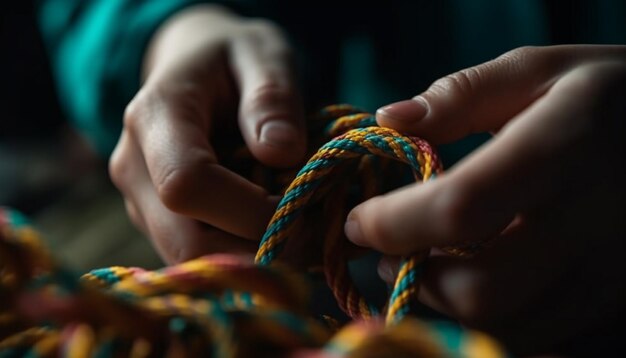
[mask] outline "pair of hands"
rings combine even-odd
[[[306,150],[304,116],[291,67],[289,48],[278,30],[270,23],[263,21],[245,21],[219,7],[203,5],[189,8],[172,17],[154,37],[145,57],[143,85],[126,109],[123,132],[110,160],[110,173],[113,181],[124,195],[127,210],[133,223],[149,237],[160,254],[169,263],[175,263],[212,252],[254,252],[279,199],[269,195],[267,191],[219,165],[217,156],[209,138],[229,130],[234,124],[233,118],[239,118],[240,131],[249,149],[263,164],[271,166],[290,166],[302,159]]]
[[[357,245],[372,247],[388,255],[404,255],[422,249],[496,238],[492,247],[471,259],[454,258],[435,250],[428,262],[420,295],[421,301],[472,326],[490,331],[516,349],[533,351],[557,344],[623,317],[626,298],[623,276],[625,262],[620,256],[624,249],[623,136],[626,110],[626,46],[557,46],[541,48],[520,48],[484,64],[446,76],[417,97],[381,108],[377,113],[378,124],[416,135],[437,144],[455,141],[471,133],[492,131],[495,137],[435,181],[409,186],[366,202],[353,209],[346,223],[346,235]],[[290,166],[302,159],[306,147],[302,107],[290,61],[289,48],[279,31],[269,22],[242,19],[220,8],[205,5],[187,9],[171,18],[155,36],[146,55],[144,84],[126,110],[124,129],[110,162],[111,177],[124,196],[131,221],[150,237],[162,257],[170,264],[211,252],[253,252],[279,199],[220,165],[209,138],[234,125],[233,118],[238,118],[239,130],[254,156],[268,166]],[[393,256],[387,257],[378,269],[388,281],[396,274]]]

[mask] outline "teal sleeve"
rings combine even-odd
[[[189,0],[147,1],[122,0],[43,0],[38,3],[38,16],[44,41],[48,49],[59,98],[68,118],[102,155],[108,155],[114,147],[121,130],[123,110],[139,87],[142,56],[149,39],[160,23],[176,11],[197,1]]]

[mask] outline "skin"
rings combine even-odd
[[[625,289],[623,252],[625,235],[624,212],[624,120],[626,112],[626,46],[555,46],[539,48],[519,48],[491,61],[450,75],[435,82],[424,92],[412,99],[391,104],[377,111],[378,124],[423,137],[434,143],[447,143],[476,132],[494,132],[495,137],[449,170],[440,179],[421,185],[412,185],[362,203],[351,210],[344,230],[352,242],[390,255],[378,265],[381,276],[391,282],[397,271],[397,260],[392,257],[430,248],[493,239],[493,245],[471,259],[453,257],[435,249],[426,265],[419,298],[422,302],[471,326],[491,332],[520,354],[557,350],[564,346],[575,347],[580,336],[590,343],[604,332],[610,332],[624,316]]]
[[[123,132],[110,160],[110,173],[112,180],[124,196],[127,210],[133,223],[149,237],[166,263],[177,263],[203,254],[217,252],[253,252],[278,201],[262,188],[221,166],[210,138],[238,129],[253,156],[266,165],[274,167],[290,166],[302,159],[306,148],[301,102],[291,67],[289,49],[282,35],[273,24],[260,20],[243,19],[220,7],[201,5],[184,10],[165,23],[153,39],[145,56],[144,83],[125,111]]]
[[[346,223],[346,234],[353,243],[389,254],[379,268],[382,277],[391,282],[397,270],[396,257],[420,250],[494,238],[493,245],[472,259],[461,259],[433,250],[426,266],[419,299],[426,304],[470,326],[489,331],[520,355],[559,351],[580,337],[593,344],[593,332],[600,335],[624,314],[624,245],[623,142],[626,95],[626,46],[559,46],[517,49],[487,63],[446,76],[417,97],[381,108],[377,113],[378,124],[416,135],[437,144],[451,142],[474,132],[494,132],[494,138],[433,182],[409,186],[370,200],[353,209]],[[110,161],[110,175],[124,196],[131,221],[150,238],[166,263],[177,263],[209,252],[253,252],[278,201],[262,188],[221,166],[211,138],[238,130],[255,158],[268,166],[283,167],[296,164],[304,154],[306,146],[302,110],[284,36],[269,22],[240,18],[219,7],[204,5],[181,11],[163,25],[149,45],[144,64],[144,82],[125,112],[123,133]]]

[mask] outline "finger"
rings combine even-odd
[[[149,212],[150,216],[145,217],[147,233],[161,257],[169,264],[173,264],[189,260],[206,254],[217,253],[254,253],[257,247],[256,243],[236,236],[172,211],[165,207],[162,203],[153,187],[149,185],[144,185],[142,190],[138,190],[137,201],[143,212]]]
[[[217,164],[216,159],[208,141],[206,124],[197,117],[201,116],[187,102],[188,96],[179,97],[170,93],[155,93],[147,89],[134,100],[126,114],[125,126],[139,147],[138,151],[143,154],[150,178],[160,200],[169,210],[207,223],[232,234],[250,239],[259,239],[273,211],[274,206],[264,189],[251,183]],[[171,90],[177,84],[170,84]]]
[[[582,61],[601,60],[626,56],[626,47],[620,46],[577,46],[526,47],[513,50],[493,60],[480,65],[468,68],[435,81],[426,91],[412,99],[391,104],[377,110],[377,120],[380,125],[390,127],[406,133],[418,135],[436,143],[445,143],[460,139],[470,134],[483,132],[496,131],[538,98],[544,94],[559,77],[573,66]]]
[[[156,195],[145,196],[143,205],[149,208],[154,215],[148,219],[149,236],[163,259],[167,264],[174,264],[186,261],[203,255],[217,253],[254,254],[258,245],[254,242],[239,237],[181,215],[172,212],[163,206]]]
[[[575,256],[569,247],[561,248],[561,243],[536,226],[530,228],[526,225],[516,230],[510,231],[505,235],[499,236],[493,246],[470,259],[444,255],[429,257],[426,263],[420,290],[420,301],[464,322],[476,328],[491,328],[519,313],[522,307],[527,307],[529,302],[567,269]]]
[[[399,270],[400,262],[400,257],[394,256],[384,255],[380,260],[377,267],[377,272],[379,276],[386,284],[390,285],[394,283]]]
[[[279,31],[270,23],[255,21],[249,25],[250,31],[234,40],[231,49],[232,66],[241,90],[241,100],[239,118],[241,133],[254,156],[267,165],[281,167],[293,165],[303,158],[306,148],[306,139],[302,105],[300,96],[296,87],[288,47]]]
[[[112,179],[116,185],[124,194],[128,212],[134,224],[150,238],[162,258],[169,264],[180,262],[205,254],[217,252],[250,253],[256,250],[256,244],[175,213],[166,208],[161,202],[153,186],[137,145],[133,142],[131,137],[124,131],[114,153],[111,158],[110,170]]]
[[[430,257],[426,263],[423,277],[420,286],[420,301],[468,325],[494,334],[520,355],[530,354],[529,346],[538,351],[552,348],[561,341],[574,336],[582,336],[609,324],[612,317],[617,317],[623,304],[624,283],[618,277],[623,265],[616,250],[609,252],[601,245],[585,246],[576,244],[591,235],[587,232],[581,233],[572,223],[572,213],[583,220],[590,215],[585,210],[567,209],[557,213],[555,217],[537,216],[499,237],[494,246],[471,259],[465,259],[448,256]],[[596,235],[593,240],[604,240]]]
[[[375,248],[385,253],[405,255],[429,247],[438,247],[482,240],[499,234],[518,213],[527,212],[536,207],[548,206],[562,193],[576,194],[576,190],[585,190],[584,185],[596,179],[586,166],[595,160],[594,152],[600,144],[606,121],[596,119],[602,101],[619,101],[620,92],[606,91],[604,83],[613,81],[616,85],[622,78],[606,68],[621,66],[609,64],[581,68],[563,77],[547,94],[518,116],[495,138],[456,166],[440,179],[420,185],[415,185],[366,201],[352,210],[346,223],[346,234],[354,243]],[[600,140],[596,140],[588,136],[599,136]]]

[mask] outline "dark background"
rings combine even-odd
[[[43,45],[35,19],[32,1],[14,2],[10,4],[4,4],[0,26],[0,43],[2,47],[2,56],[0,56],[0,66],[2,73],[0,104],[2,109],[2,119],[0,123],[0,139],[35,136],[40,137],[45,137],[63,122],[61,111],[54,95],[53,84]],[[29,124],[24,118],[37,119],[36,125]]]
[[[0,69],[2,76],[0,94],[0,204],[13,207],[29,214],[35,213],[39,209],[54,200],[61,190],[64,179],[62,164],[67,142],[68,130],[55,95],[50,69],[35,19],[33,6],[30,1],[18,2],[3,3],[0,27],[0,44],[2,51],[0,58]]]
[[[50,67],[36,21],[33,3],[29,1],[7,1],[0,4],[0,69],[1,73],[0,90],[0,206],[7,206],[25,213],[42,234],[46,243],[62,261],[82,272],[99,267],[117,265],[156,268],[163,265],[146,238],[134,229],[128,220],[121,196],[110,182],[107,171],[107,160],[94,154],[86,143],[68,126],[56,97]]]

